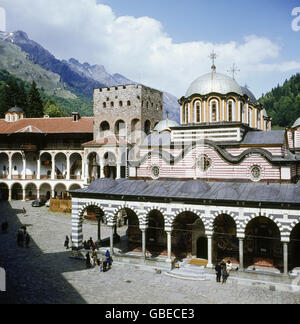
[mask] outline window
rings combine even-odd
[[[205,172],[209,170],[210,169],[212,165],[212,161],[208,156],[203,154],[199,156],[196,163],[197,167],[201,172]]]
[[[201,121],[201,104],[198,102],[196,105],[196,123],[200,123]]]
[[[217,122],[217,106],[215,102],[212,104],[212,122]]]
[[[262,176],[262,170],[260,166],[256,165],[251,168],[251,177],[252,181],[260,181]]]
[[[121,100],[119,103],[120,108],[121,107],[123,107],[123,102]]]
[[[127,106],[131,106],[131,102],[129,101],[127,101]]]
[[[114,102],[111,102],[111,106],[113,109],[114,105]]]
[[[233,118],[232,117],[232,102],[230,102],[228,106],[228,121],[230,121],[231,122]]]
[[[160,175],[160,170],[159,166],[155,165],[151,167],[151,177],[154,179],[158,179]]]
[[[103,104],[103,105],[104,110],[107,106],[105,101]]]

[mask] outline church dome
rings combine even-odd
[[[232,78],[223,74],[217,73],[214,71],[211,72],[202,76],[197,79],[192,83],[187,91],[186,96],[187,98],[195,94],[203,95],[207,95],[211,93],[225,94],[232,93],[236,93],[243,96],[243,91],[237,82]]]
[[[243,92],[243,94],[248,96],[250,100],[250,103],[255,104],[257,104],[257,100],[253,93],[246,87],[241,87],[241,88]]]
[[[178,127],[179,125],[178,123],[172,120],[166,119],[168,120],[163,120],[157,124],[153,130],[155,132],[161,133],[162,132],[168,130],[170,130],[171,127]]]
[[[8,113],[23,113],[24,115],[24,111],[20,108],[18,107],[15,107],[11,108],[9,111],[8,109]]]

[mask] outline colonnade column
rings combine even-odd
[[[23,170],[22,179],[25,180],[26,180],[26,157],[24,154],[23,159]]]
[[[11,202],[12,200],[12,190],[10,187],[8,190],[8,201]]]
[[[110,251],[111,255],[114,255],[114,248],[113,250],[114,242],[114,237],[115,229],[115,225],[109,225],[110,228],[111,226],[110,241]]]
[[[165,230],[167,234],[167,249],[168,255],[167,262],[172,262],[172,228],[169,228]]]
[[[40,180],[41,176],[41,161],[40,159],[42,158],[38,157],[37,160],[37,180]]]
[[[37,192],[37,199],[41,198],[40,197],[40,189],[38,187]]]
[[[239,238],[239,270],[242,271],[244,270],[244,257],[243,259],[244,251],[244,238]]]
[[[212,235],[210,234],[211,235],[207,235],[208,243],[208,262],[207,267],[209,268],[213,268],[212,259]]]
[[[82,157],[82,161],[81,159],[82,163],[81,178],[81,180],[85,180],[85,161],[83,155]]]
[[[22,193],[23,191],[23,197],[22,201],[26,201],[26,189],[23,188]]]
[[[284,271],[284,275],[288,275],[288,242],[284,241],[283,244],[283,255]]]
[[[51,155],[52,161],[52,166],[51,179],[54,180],[55,178],[55,156],[53,155]]]
[[[70,180],[70,156],[68,155],[66,156],[67,160],[67,176],[66,174],[67,180]]]
[[[146,235],[147,227],[143,226],[141,226],[140,229],[142,233],[142,254],[145,259],[146,257]]]
[[[11,180],[12,178],[12,157],[13,156],[9,155],[9,170],[8,179]]]
[[[121,164],[117,164],[117,174],[116,179],[120,179],[121,177]]]
[[[104,169],[105,166],[103,162],[100,162],[100,177],[101,179],[105,178]]]

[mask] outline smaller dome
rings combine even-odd
[[[178,123],[172,120],[166,119],[168,120],[163,120],[157,124],[153,130],[155,132],[161,133],[162,132],[168,130],[170,130],[171,127],[178,127],[179,125]]]
[[[292,127],[293,128],[299,127],[300,125],[300,118],[298,118]]]
[[[22,109],[18,107],[15,107],[11,108],[9,111],[8,109],[8,113],[23,113],[24,115],[24,113],[23,109]]]
[[[243,94],[248,96],[250,100],[250,103],[255,104],[257,104],[257,100],[253,93],[246,87],[241,87]]]

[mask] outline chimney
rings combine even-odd
[[[72,114],[73,118],[73,122],[78,122],[80,119],[81,118],[79,113],[77,112],[73,112]]]

